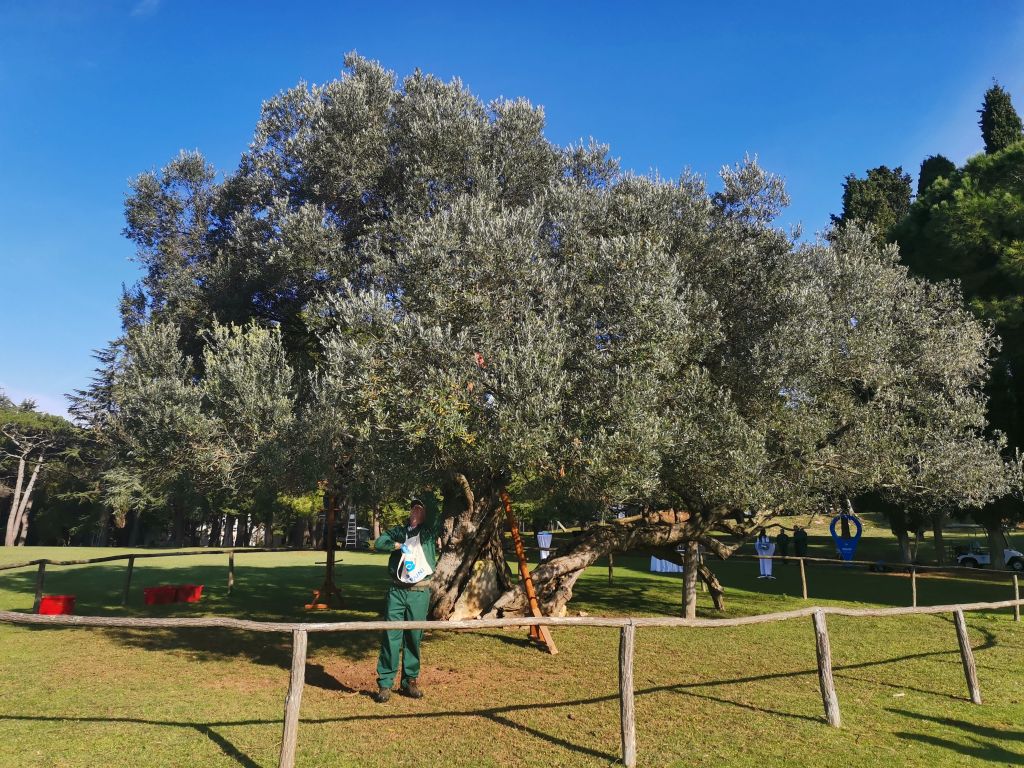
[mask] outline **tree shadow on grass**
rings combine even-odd
[[[617,761],[618,756],[574,742],[517,721],[514,716],[519,712],[591,705],[616,701],[618,693],[566,701],[540,701],[498,707],[461,710],[444,709],[406,713],[382,712],[323,718],[301,718],[303,724],[329,724],[373,720],[406,720],[419,721],[448,718],[485,718],[499,726],[528,734],[553,746],[611,762]],[[280,724],[279,720],[256,720],[217,721],[204,723],[149,720],[138,718],[51,716],[0,714],[0,719],[30,722],[55,722],[70,721],[104,723],[130,723],[193,729],[218,745],[223,753],[247,768],[258,765],[218,732],[218,728]],[[975,758],[1012,763],[1018,762],[1022,756],[995,744],[983,743],[981,739],[1007,739],[1024,742],[1024,732],[1002,730],[976,725],[966,721],[929,717],[896,709],[888,709],[892,713],[960,728],[974,735],[978,746],[970,747],[947,740],[916,734],[898,733],[898,737],[919,741]],[[814,722],[822,722],[822,718],[761,707],[694,690],[815,675],[816,669],[795,671],[646,687],[636,691],[637,697],[669,692],[767,714]],[[307,683],[318,688],[350,695],[369,694],[346,686],[328,673],[320,664],[307,665]],[[900,657],[837,666],[836,669],[856,669],[943,654],[947,652],[925,652]]]
[[[528,634],[528,631],[524,627],[522,635],[507,634],[507,630],[501,633],[495,633],[479,630],[470,630],[460,631],[459,634],[470,635],[491,639],[526,650],[539,648],[537,642],[531,639]]]
[[[963,701],[965,697],[945,692],[922,688],[899,683],[888,682],[884,680],[878,680],[874,679],[868,680],[851,675],[846,675],[834,673],[834,677],[838,679],[871,684],[889,688],[898,691],[911,691],[917,693],[948,699],[954,701]]]
[[[897,708],[889,707],[887,711],[916,721],[925,720],[946,727],[957,728],[973,736],[985,739],[993,739],[1005,741],[1015,741],[1024,742],[1024,730],[1015,730],[985,726],[963,720],[952,718],[932,716]]]
[[[0,720],[25,722],[64,723],[68,722],[117,724],[121,723],[165,727],[185,728],[194,730],[216,744],[223,754],[232,759],[245,768],[259,768],[259,764],[236,747],[229,740],[214,729],[220,727],[272,724],[276,721],[263,720],[211,723],[165,721],[136,718],[61,716],[35,716],[4,714],[0,713]]]
[[[183,654],[204,661],[243,659],[259,665],[275,667],[286,670],[291,668],[292,642],[290,633],[254,632],[221,628],[207,629],[188,628],[169,630],[101,630],[122,644],[149,651]],[[364,661],[379,648],[379,631],[312,633],[309,637],[309,653],[325,652],[356,662]]]
[[[929,745],[961,754],[965,757],[986,761],[1008,766],[1024,764],[1024,753],[1011,751],[1001,746],[991,743],[971,738],[975,746],[970,746],[949,740],[927,735],[902,732],[897,732],[893,735],[899,738]]]
[[[563,702],[541,702],[484,709],[458,710],[443,710],[407,713],[380,713],[320,718],[300,718],[300,723],[308,725],[326,725],[371,720],[410,720],[417,721],[450,718],[485,718],[502,727],[525,733],[555,746],[613,763],[618,757],[584,745],[580,745],[519,722],[508,716],[517,712],[596,703],[617,697],[610,696],[586,700]],[[0,714],[0,720],[35,722],[82,722],[119,724],[124,723],[194,729],[216,743],[224,753],[246,767],[257,765],[253,760],[239,750],[224,737],[216,732],[216,728],[281,724],[280,720],[246,720],[220,721],[201,723],[151,720],[139,718],[55,716]]]
[[[244,558],[236,558],[236,579],[233,593],[227,594],[225,567],[207,565],[152,569],[147,573],[136,566],[128,606],[120,606],[121,591],[109,588],[113,577],[97,568],[61,573],[59,579],[47,579],[46,593],[54,593],[53,587],[79,595],[76,612],[88,615],[168,618],[211,616],[273,622],[365,621],[381,617],[388,580],[384,567],[375,565],[338,565],[335,576],[345,599],[341,609],[309,611],[304,608],[313,591],[297,584],[319,585],[323,578],[324,567],[302,566],[244,567]],[[291,661],[291,633],[256,632],[230,629],[189,629],[94,629],[122,643],[145,650],[186,653],[204,660],[246,658],[258,664],[289,668]],[[379,643],[378,632],[363,631],[313,634],[309,644],[352,660],[363,660]],[[145,606],[142,599],[142,589],[148,586],[188,583],[205,585],[200,602]],[[15,589],[34,593],[35,574],[19,574],[13,580]],[[25,627],[31,631],[68,631],[57,627]],[[123,580],[123,570],[114,580]]]
[[[833,666],[834,676],[838,678],[873,684],[898,690],[904,690],[959,701],[967,697],[944,692],[922,688],[888,680],[868,679],[847,674],[839,674],[843,671],[862,669],[915,659],[932,658],[957,669],[949,674],[959,677],[961,662],[958,649],[953,643],[951,630],[950,637],[951,648],[947,651],[934,651],[911,654],[888,660],[880,660]],[[978,652],[990,649],[999,644],[994,633],[988,629],[972,627],[972,630],[983,636],[982,643],[972,646],[974,651]],[[951,618],[944,616],[936,616],[951,626],[953,622]],[[984,665],[977,665],[983,669]]]
[[[639,695],[661,691],[666,691],[706,701],[711,701],[736,707],[745,710],[764,714],[816,723],[821,723],[823,718],[796,713],[786,712],[781,710],[763,707],[722,697],[698,693],[688,689],[692,687],[699,687],[699,683],[694,685],[664,686],[659,689],[650,689],[637,693]]]
[[[345,684],[329,673],[322,664],[306,664],[305,681],[306,685],[318,688],[322,690],[331,691],[351,695],[359,695],[372,696],[371,692],[357,689]]]
[[[76,594],[76,611],[81,614],[105,616],[168,616],[193,615],[214,612],[218,615],[259,620],[307,620],[312,615],[333,615],[341,613],[363,617],[380,613],[389,581],[383,558],[380,563],[337,563],[334,578],[345,599],[341,610],[313,614],[304,608],[323,580],[325,568],[321,565],[247,565],[246,556],[236,556],[234,589],[228,594],[228,564],[218,565],[189,563],[192,558],[175,558],[173,566],[147,567],[147,560],[136,560],[127,606],[121,605],[127,568],[122,563],[67,567],[53,566],[46,571],[44,594]],[[161,606],[146,606],[143,600],[143,588],[165,584],[204,584],[203,596],[199,603],[178,603]],[[23,604],[31,604],[35,589],[36,571],[28,570],[0,572],[0,590],[20,594]]]
[[[614,580],[610,585],[601,568],[591,567],[574,587],[573,605],[584,605],[589,612],[609,611],[614,615],[620,614],[627,605],[630,612],[657,615],[678,615],[681,605],[682,573],[655,573],[649,571],[650,556],[616,555]],[[863,603],[898,607],[911,605],[910,575],[900,572],[873,573],[864,565],[844,566],[838,560],[830,563],[806,563],[806,571],[811,603],[818,601]],[[757,579],[757,564],[751,560],[711,560],[707,563],[724,585],[726,606],[731,615],[742,615],[752,609],[763,611],[763,596],[787,600],[799,598],[802,592],[799,567],[795,559],[786,564],[776,563],[773,580]],[[1002,600],[1011,597],[1009,581],[1003,582],[988,573],[972,580],[969,573],[955,577],[930,575],[922,570],[917,579],[919,605]],[[720,615],[708,607],[706,616]],[[830,556],[827,551],[817,556]]]

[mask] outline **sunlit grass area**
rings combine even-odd
[[[640,629],[635,671],[639,765],[818,765],[838,759],[848,765],[1007,765],[1024,763],[1024,626],[1002,611],[968,615],[985,704],[968,702],[951,617],[830,618],[835,675],[845,726],[834,730],[823,722],[811,622],[802,620],[732,629]],[[25,766],[276,766],[290,656],[290,637],[223,630],[147,631],[30,628],[0,625],[3,660],[0,669],[0,764]],[[377,634],[311,635],[299,737],[298,766],[396,765],[414,759],[418,765],[602,766],[618,760],[617,631],[600,629],[556,629],[559,655],[552,657],[530,647],[523,632],[430,632],[424,644],[423,701],[396,697],[386,706],[372,702]],[[129,605],[121,608],[125,563],[49,568],[45,593],[77,595],[79,614],[154,616],[212,615],[277,620],[307,618],[303,605],[322,579],[323,553],[238,554],[234,594],[227,595],[227,555],[137,560]],[[818,604],[909,605],[909,577],[828,566],[808,567],[811,601],[801,601],[798,567],[777,565],[775,581],[759,580],[752,561],[712,562],[727,590],[726,613],[713,612],[707,594],[699,594],[701,616],[748,615]],[[582,576],[570,609],[594,615],[678,615],[681,576],[648,573],[649,558],[617,555],[612,584],[603,561]],[[347,600],[343,610],[316,613],[316,620],[364,620],[378,616],[387,579],[382,555],[344,552],[336,572]],[[1008,579],[919,578],[920,604],[1009,599]],[[32,606],[35,570],[0,571],[0,609],[26,611]],[[142,601],[143,586],[187,582],[206,585],[201,603],[148,607]],[[116,550],[38,548],[0,551],[0,563],[42,557],[69,559],[110,554]],[[866,536],[863,551],[881,557],[892,542]],[[823,536],[814,540],[812,554],[831,555]]]

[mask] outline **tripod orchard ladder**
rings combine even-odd
[[[506,490],[501,490],[501,499],[511,532],[519,566],[520,574],[523,581],[529,604],[530,614],[535,617],[542,617],[532,578],[529,569],[517,521],[512,511],[510,498]],[[530,638],[546,648],[550,654],[554,655],[558,652],[547,626],[530,626]]]

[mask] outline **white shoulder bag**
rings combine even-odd
[[[434,572],[427,562],[420,543],[419,533],[417,535],[407,538],[401,548],[402,556],[398,569],[398,579],[404,583],[413,584],[418,583]]]

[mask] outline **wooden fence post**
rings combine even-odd
[[[227,590],[229,596],[232,592],[235,580],[234,563],[234,553],[233,551],[229,553],[229,558],[228,569],[229,567]]]
[[[609,552],[608,557],[608,584],[612,586],[613,580],[613,554]]]
[[[636,734],[634,702],[633,666],[635,639],[635,626],[631,624],[622,627],[620,637],[619,669],[620,673],[620,708],[623,764],[627,768],[634,768],[636,764]]]
[[[911,573],[912,599],[912,607],[917,607],[917,579],[916,568],[912,566]]]
[[[805,567],[805,562],[803,557],[800,557],[799,560],[802,589],[802,595],[804,600],[808,599],[808,591]]]
[[[962,609],[955,609],[954,618],[962,663],[971,701],[976,704],[981,704],[982,700],[977,675],[977,670]]]
[[[1019,580],[1017,574],[1013,574],[1012,578],[1013,584],[1014,600],[1019,601],[1020,599]],[[1019,622],[1020,620],[1020,606],[1018,602],[1013,608],[1014,621]]]
[[[32,613],[38,613],[40,607],[42,594],[44,585],[46,562],[45,560],[39,563],[37,572],[35,590],[34,602],[32,610]]]
[[[296,751],[300,708],[304,684],[307,644],[307,630],[293,630],[292,634],[293,642],[293,649],[291,671],[288,691],[286,696],[283,733],[279,764],[279,768],[294,768]]]
[[[134,555],[129,557],[123,594],[122,599],[122,606],[126,606],[129,596],[131,583],[132,579],[134,562],[135,559]]]
[[[832,726],[837,727],[841,726],[841,715],[833,677],[830,645],[825,616],[821,610],[815,610],[813,614],[813,623],[816,639],[816,644],[819,684],[827,721]]]
[[[691,619],[696,618],[696,588],[698,564],[698,543],[692,540],[687,542],[684,558],[683,593],[683,618]]]

